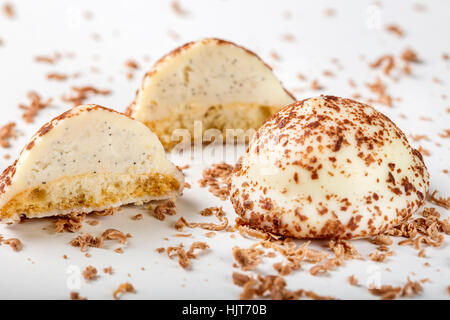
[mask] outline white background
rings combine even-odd
[[[376,108],[390,117],[407,134],[425,134],[430,139],[412,143],[416,148],[420,145],[432,153],[425,160],[431,175],[431,188],[449,197],[449,174],[442,171],[450,169],[448,140],[437,135],[450,127],[450,114],[446,110],[450,105],[450,61],[442,59],[442,53],[450,53],[450,1],[425,1],[426,11],[414,10],[414,1],[273,1],[201,0],[181,1],[180,6],[189,12],[188,16],[179,16],[172,9],[169,1],[99,1],[23,0],[11,1],[17,14],[13,20],[0,13],[0,37],[3,41],[0,51],[0,125],[15,121],[21,134],[10,149],[0,149],[0,164],[3,169],[10,164],[33,133],[47,121],[72,106],[59,100],[74,85],[93,85],[99,89],[112,89],[112,95],[91,97],[88,101],[123,111],[133,99],[142,77],[159,57],[185,42],[206,37],[219,37],[241,44],[256,52],[271,65],[279,78],[300,99],[321,94],[330,94],[347,97],[357,92],[363,96],[362,100],[375,97],[365,85],[380,76],[388,85],[387,90],[395,98],[402,98],[391,108],[374,103]],[[68,298],[70,290],[67,285],[69,265],[81,269],[90,264],[100,269],[112,265],[115,275],[103,275],[91,283],[81,282],[80,294],[91,299],[110,299],[114,290],[121,282],[130,281],[138,292],[123,298],[154,299],[237,299],[241,290],[233,284],[231,279],[233,259],[230,251],[234,245],[247,246],[254,242],[237,236],[233,240],[228,233],[218,233],[215,238],[204,238],[205,230],[186,230],[193,238],[175,238],[173,224],[181,215],[192,221],[206,220],[197,213],[207,206],[223,205],[230,221],[234,221],[234,213],[229,202],[222,202],[197,185],[202,169],[218,159],[204,159],[204,163],[197,161],[187,172],[187,181],[193,185],[177,203],[178,215],[163,222],[156,220],[141,208],[125,208],[114,216],[101,218],[98,227],[84,225],[83,231],[98,235],[107,228],[112,227],[133,234],[123,254],[115,253],[116,243],[107,244],[106,249],[90,249],[90,258],[67,244],[75,234],[54,234],[51,220],[34,221],[12,226],[0,226],[0,236],[20,238],[25,246],[18,254],[5,245],[0,246],[0,299]],[[309,265],[305,263],[302,269],[286,277],[290,289],[313,289],[319,294],[345,299],[375,299],[364,286],[367,280],[374,275],[373,267],[382,284],[404,285],[407,276],[414,280],[429,278],[419,299],[449,299],[445,288],[450,285],[448,235],[445,245],[437,249],[427,248],[427,259],[417,257],[417,251],[409,247],[393,247],[397,254],[384,263],[365,261],[349,261],[328,276],[313,277],[308,274]],[[385,53],[398,57],[407,46],[418,53],[421,63],[412,65],[412,76],[405,76],[395,69],[391,78],[384,76],[381,70],[370,69],[369,64]],[[181,270],[176,260],[154,252],[159,247],[206,240],[211,248],[193,261],[191,271]],[[39,113],[32,125],[23,123],[18,103],[27,103],[26,92],[36,90],[43,98],[54,97],[52,105]],[[73,58],[64,57],[53,66],[34,62],[35,55],[50,55],[56,52],[74,54]],[[63,82],[46,80],[47,72],[81,73],[81,77]],[[365,257],[376,248],[364,239],[353,242]],[[273,274],[272,264],[279,260],[264,258],[265,263],[255,271],[264,274]],[[401,38],[385,31],[385,26],[396,22],[406,34]],[[129,80],[125,63],[130,58],[141,66]],[[348,286],[347,277],[354,274],[362,287]],[[324,89],[317,91],[310,90],[310,83],[317,78]],[[144,214],[144,220],[135,221],[130,218],[139,212]],[[329,18],[325,13],[326,8],[335,8],[335,15]],[[348,85],[349,77],[359,85],[355,90]],[[288,32],[296,39],[291,42],[282,39]],[[331,70],[336,77],[324,77],[323,70]],[[297,80],[298,72],[306,76],[306,81]],[[228,155],[230,164],[235,161],[236,155]],[[440,212],[447,218],[449,212],[439,207]],[[84,12],[92,12],[92,19],[86,19]],[[313,246],[318,248],[326,242],[314,242]],[[273,59],[272,52],[279,54],[280,60]],[[338,58],[341,69],[331,61]],[[179,35],[179,40],[169,36],[175,32]],[[13,156],[8,160],[2,159],[5,154]],[[439,78],[441,83],[432,82],[433,77]],[[186,162],[174,159],[180,166]],[[431,267],[423,266],[427,260]],[[421,117],[432,118],[426,122]],[[70,259],[61,258],[66,253]]]

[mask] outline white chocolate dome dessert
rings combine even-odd
[[[140,204],[153,200],[161,200],[175,197],[183,191],[184,177],[181,171],[167,159],[162,146],[155,134],[141,123],[113,110],[95,105],[83,105],[71,109],[44,125],[24,148],[18,160],[4,171],[0,177],[0,218],[1,222],[16,221],[22,217],[33,218],[68,214],[72,212],[87,213],[131,203]]]
[[[380,234],[411,216],[425,202],[429,185],[429,175],[420,153],[411,147],[402,131],[387,117],[370,106],[353,100],[330,96],[322,96],[293,103],[281,110],[265,122],[254,137],[246,153],[239,161],[232,176],[231,199],[236,212],[244,224],[278,234],[299,238],[349,238],[370,236]]]
[[[201,124],[200,135],[207,129],[218,129],[226,136],[226,129],[243,129],[235,135],[239,137],[246,137],[246,130],[251,129],[252,133],[269,117],[286,105],[295,101],[294,97],[285,90],[268,65],[263,62],[256,54],[234,43],[219,39],[210,38],[188,43],[174,50],[159,60],[145,76],[134,101],[128,108],[126,113],[146,125],[157,134],[164,147],[169,150],[181,140],[175,130],[182,129],[190,134],[191,142],[197,132],[194,125],[197,120]]]

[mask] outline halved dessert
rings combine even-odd
[[[169,199],[178,195],[183,191],[184,177],[181,171],[167,159],[162,146],[155,134],[141,123],[113,110],[95,105],[82,105],[69,110],[46,124],[36,133],[22,151],[18,160],[4,171],[0,177],[0,220],[5,221],[16,221],[23,217],[32,218],[68,214],[72,212],[80,212],[87,213],[127,204],[140,204],[153,200]]]
[[[282,107],[295,101],[294,97],[283,87],[270,68],[254,53],[231,42],[210,38],[188,43],[176,49],[158,61],[146,75],[134,101],[125,112],[146,125],[157,134],[166,149],[170,149],[180,141],[180,136],[175,129],[187,129],[191,139],[195,139],[193,134],[200,135],[207,129],[219,129],[226,137],[226,129],[241,129],[234,137],[241,137],[249,129],[256,129],[270,116]],[[194,132],[194,121],[201,121],[201,129]]]

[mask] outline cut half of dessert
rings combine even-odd
[[[159,60],[145,76],[134,101],[128,108],[126,113],[146,125],[157,134],[166,149],[170,149],[186,136],[176,129],[186,129],[191,142],[208,129],[219,129],[225,138],[227,129],[240,129],[233,133],[233,138],[248,134],[248,129],[256,129],[270,116],[282,107],[295,101],[294,97],[285,89],[269,67],[254,53],[231,42],[213,38],[188,43],[174,50]],[[202,125],[194,131],[196,122]]]
[[[184,184],[184,177],[181,171],[167,159],[163,148],[156,135],[141,123],[113,110],[95,105],[82,105],[74,108],[62,114],[46,124],[36,133],[22,151],[15,163],[4,171],[0,178],[0,218],[2,222],[16,221],[22,218],[30,218],[63,215],[73,212],[87,213],[128,204],[141,204],[154,200],[173,198],[181,194]]]

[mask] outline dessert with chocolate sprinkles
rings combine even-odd
[[[411,147],[402,131],[388,118],[370,106],[353,100],[330,96],[321,96],[297,102],[283,109],[267,121],[257,132],[246,153],[237,164],[231,180],[231,200],[236,212],[245,224],[277,234],[299,238],[352,238],[379,235],[406,220],[424,204],[428,193],[429,175],[420,152]]]

